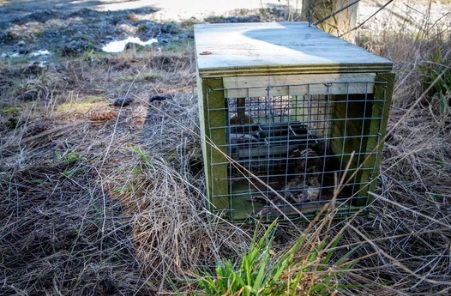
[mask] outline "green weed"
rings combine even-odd
[[[146,165],[150,167],[152,164],[152,160],[151,156],[147,154],[138,147],[132,144],[130,144],[130,147],[132,150],[133,151],[139,155]]]
[[[423,78],[423,84],[426,88],[430,86],[441,74],[443,76],[436,82],[431,91],[431,96],[434,101],[438,102],[439,107],[441,114],[451,114],[451,109],[450,105],[451,99],[451,61],[449,57],[445,54],[444,54],[440,48],[437,48],[435,52],[430,56],[427,62],[423,63],[419,66],[419,70]]]
[[[67,165],[72,165],[78,162],[79,161],[83,160],[83,157],[78,154],[77,152],[63,153],[58,149],[59,150],[55,150],[55,155],[57,159],[62,161]]]
[[[14,115],[19,113],[20,112],[20,108],[12,106],[8,107],[7,107],[0,109],[0,112],[4,114],[5,115]]]
[[[282,255],[276,255],[271,247],[274,237],[277,221],[274,221],[268,228],[260,239],[258,239],[258,230],[256,230],[249,251],[241,259],[240,266],[236,267],[230,259],[218,264],[213,275],[206,273],[199,275],[198,283],[204,291],[203,295],[243,295],[248,296],[257,295],[329,295],[346,287],[336,281],[337,274],[349,268],[351,264],[346,261],[359,247],[354,248],[339,259],[334,264],[334,269],[331,268],[333,254],[338,242],[338,238],[331,242],[321,241],[307,254],[302,254],[301,249],[311,249],[308,235],[301,235]]]

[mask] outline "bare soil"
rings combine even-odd
[[[87,51],[101,51],[102,47],[112,41],[125,39],[129,37],[138,37],[144,41],[154,38],[158,40],[156,47],[177,40],[193,37],[192,32],[183,28],[191,24],[204,21],[215,22],[279,21],[287,18],[288,14],[299,15],[301,8],[300,1],[288,2],[274,0],[256,1],[217,1],[213,3],[202,1],[154,1],[132,0],[67,1],[59,0],[55,1],[41,0],[36,1],[20,0],[15,1],[1,0],[0,5],[0,43],[2,58],[9,58],[42,62],[58,59],[62,56],[76,56]],[[426,13],[430,23],[442,22],[444,27],[451,25],[451,17],[446,14],[446,5],[438,2],[431,5],[426,1],[394,2],[373,16],[382,7],[382,3],[371,1],[362,1],[359,5],[358,23],[364,23],[362,32],[373,32],[380,28],[387,30],[394,30],[390,26],[398,27],[401,23],[408,30],[421,28],[424,24],[417,20],[423,20]],[[365,22],[370,18],[371,22]]]

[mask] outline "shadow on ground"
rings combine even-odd
[[[3,280],[0,289],[0,295],[15,295],[19,294],[34,295],[54,294],[73,295],[150,295],[134,255],[132,225],[129,219],[125,217],[121,204],[113,199],[98,186],[94,180],[96,173],[95,169],[88,166],[74,155],[67,155],[59,161],[27,167],[14,172],[9,170],[9,178],[4,174],[0,176],[0,189],[3,193],[0,202],[0,227],[2,234],[0,241],[0,268]]]

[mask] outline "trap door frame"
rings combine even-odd
[[[335,140],[331,141],[332,149],[340,152],[343,147],[348,147],[347,150],[353,150],[360,154],[369,154],[366,161],[353,165],[357,168],[361,166],[362,170],[355,178],[360,186],[357,191],[364,195],[374,190],[381,160],[381,156],[390,107],[394,81],[394,73],[357,73],[337,74],[329,74],[254,76],[220,77],[199,78],[198,82],[201,87],[199,104],[201,114],[201,131],[204,136],[202,142],[204,157],[207,193],[210,203],[210,211],[215,212],[221,212],[233,221],[241,221],[246,219],[247,213],[233,213],[241,200],[234,200],[229,191],[228,176],[228,168],[230,160],[227,149],[227,128],[229,124],[225,104],[227,96],[244,96],[249,98],[250,94],[230,94],[230,90],[237,89],[245,89],[250,86],[278,85],[306,83],[333,82],[372,81],[376,82],[372,91],[374,104],[370,101],[364,117],[369,119],[369,124],[366,128],[369,134],[378,136],[369,138],[362,144],[357,140],[346,144],[339,130],[343,128],[349,131],[355,131],[360,134],[363,126],[353,127],[352,122],[346,121],[343,126],[338,126],[331,130],[331,137],[337,136]],[[332,117],[343,117],[347,109],[334,108]],[[355,205],[356,209],[370,203],[371,197],[364,199],[359,199]],[[331,95],[344,97],[343,90],[337,89],[331,91]],[[350,209],[347,205],[343,210],[349,214]],[[275,89],[273,95],[283,95],[283,93],[278,93]],[[350,157],[345,157],[345,163]],[[377,117],[379,120],[370,120]],[[361,110],[356,110],[357,114]],[[359,149],[355,149],[358,144]],[[251,207],[248,203],[247,208]]]

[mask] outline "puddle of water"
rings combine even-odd
[[[28,57],[37,57],[51,55],[51,53],[47,50],[39,50],[37,51],[32,52],[26,55],[30,56]],[[14,53],[2,53],[0,56],[2,58],[16,58],[22,56],[24,56],[23,55],[17,52],[12,52]]]
[[[150,45],[158,42],[157,39],[153,38],[148,40],[149,41],[143,41],[136,37],[130,37],[124,40],[114,41],[113,41],[109,43],[102,47],[103,52],[116,53],[121,52],[126,49],[125,48],[128,43],[132,43],[144,46]]]
[[[33,52],[29,54],[30,56],[35,57],[45,55],[50,55],[51,53],[47,50],[39,50],[34,52]]]
[[[2,53],[1,56],[3,58],[12,57],[10,58],[18,57],[21,55],[18,53]]]

